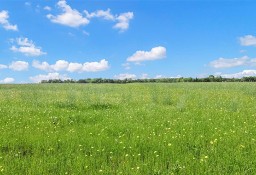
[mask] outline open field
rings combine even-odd
[[[0,85],[0,174],[20,175],[29,174],[37,175],[48,174],[89,174],[136,174],[140,175],[193,174],[256,174],[256,83],[186,83],[158,84],[43,84],[21,85]]]

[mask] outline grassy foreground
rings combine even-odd
[[[176,83],[174,84],[49,84],[19,85],[0,85],[0,174],[21,175],[30,174],[36,175],[79,174],[83,175],[106,174],[112,175],[119,174],[157,175],[182,174],[256,174],[256,83]]]

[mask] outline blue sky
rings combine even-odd
[[[44,79],[71,79],[97,78],[95,77],[120,79],[127,78],[150,78],[173,77],[205,77],[209,75],[219,75],[225,77],[231,77],[256,76],[256,15],[255,11],[256,1],[223,1],[193,0],[189,1],[167,0],[136,1],[100,0],[79,0],[75,1],[67,0],[25,0],[0,0],[0,83],[37,83]]]

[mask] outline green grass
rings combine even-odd
[[[256,84],[252,83],[177,83],[175,84],[50,84],[14,85],[0,85],[0,174],[17,175],[31,174],[36,175],[79,174],[83,175],[104,174],[114,175],[119,174],[156,175],[179,174],[228,174],[256,174]]]

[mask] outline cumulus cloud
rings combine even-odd
[[[8,16],[8,11],[2,10],[4,11],[0,11],[0,24],[2,25],[4,29],[9,30],[18,31],[18,29],[17,25],[14,25],[10,24],[9,20],[8,22],[9,14]]]
[[[127,73],[123,74],[115,75],[114,78],[117,79],[123,80],[126,79],[136,79],[137,76],[134,74],[130,74]]]
[[[122,32],[128,29],[130,20],[133,19],[134,15],[133,12],[131,12],[121,13],[120,15],[116,15],[112,14],[110,9],[104,10],[97,10],[91,13],[86,10],[82,11],[85,13],[80,13],[77,9],[73,9],[67,4],[66,0],[60,0],[57,4],[58,8],[62,9],[62,13],[58,15],[48,14],[47,17],[51,22],[56,23],[63,25],[65,25],[71,27],[78,27],[80,26],[89,24],[90,20],[94,18],[99,18],[115,22],[114,28],[118,29]],[[51,8],[47,6],[43,9],[51,11]]]
[[[40,56],[46,54],[46,53],[42,51],[40,47],[36,47],[34,43],[32,42],[34,41],[32,41],[27,38],[17,38],[16,40],[16,44],[19,46],[14,46],[14,45],[9,49],[12,50],[14,52],[19,52],[27,56]]]
[[[101,71],[105,70],[109,68],[108,61],[107,61],[104,59],[98,62],[87,62],[83,64],[82,70],[88,72],[94,72]]]
[[[16,80],[13,78],[8,77],[2,80],[0,80],[0,83],[5,84],[9,84],[14,82]]]
[[[47,17],[51,22],[56,23],[63,25],[65,25],[71,27],[78,27],[82,25],[86,25],[90,22],[89,21],[86,17],[83,17],[81,13],[75,9],[73,9],[67,4],[65,0],[60,0],[57,4],[57,6],[61,9],[63,13],[55,16],[51,14],[48,14]]]
[[[52,66],[53,70],[58,71],[66,70],[68,68],[69,64],[67,61],[63,60],[59,60],[53,65]]]
[[[70,79],[72,78],[70,78],[66,75],[62,75],[56,72],[52,73],[49,73],[45,75],[41,74],[36,76],[30,77],[30,80],[33,82],[38,83],[42,81],[43,80],[58,79],[65,80]]]
[[[243,46],[256,46],[256,37],[251,35],[247,35],[243,37],[238,38],[240,39],[240,44]]]
[[[128,29],[129,27],[129,23],[132,18],[133,20],[134,14],[133,16],[133,12],[126,12],[128,13],[123,13],[121,14],[117,17],[116,18],[117,23],[114,25],[114,28],[118,29],[122,32]]]
[[[12,62],[9,66],[9,69],[11,69],[15,71],[23,71],[28,69],[29,65],[29,63],[24,61],[16,61]]]
[[[225,59],[227,58],[220,58],[209,63],[210,66],[214,68],[228,68],[240,66],[253,65],[255,65],[256,61],[256,59],[251,59],[247,56],[244,56],[240,58]]]
[[[166,48],[161,46],[160,46],[152,48],[150,51],[137,51],[131,56],[127,58],[127,61],[132,62],[139,62],[151,60],[155,60],[162,59],[166,57]]]
[[[47,71],[51,71],[50,65],[46,62],[40,62],[36,60],[34,60],[32,64],[33,67],[38,69],[41,70]]]
[[[69,62],[64,60],[59,60],[55,62],[57,63],[50,65],[49,63],[45,62],[33,61],[32,66],[35,68],[46,71],[52,72],[59,71],[78,72],[94,72],[103,71],[109,68],[108,61],[107,61],[104,59],[100,60],[102,61],[97,62],[93,62],[77,63],[71,62],[70,64]]]
[[[245,77],[256,76],[256,70],[244,70],[242,71],[237,73],[229,74],[217,74],[225,78],[240,78]]]
[[[78,63],[71,63],[73,62],[69,63],[67,70],[67,71],[72,72],[80,72],[82,70],[83,66],[82,64]]]

